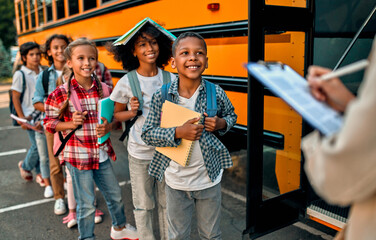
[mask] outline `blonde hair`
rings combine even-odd
[[[65,56],[67,60],[71,60],[73,51],[76,47],[83,46],[90,46],[94,49],[96,57],[97,62],[98,60],[98,51],[94,42],[86,38],[80,38],[72,42],[65,48],[64,53]],[[67,99],[63,106],[62,107],[59,114],[59,118],[62,118],[65,114],[68,108],[69,104],[69,100],[71,93],[70,89],[72,76],[74,78],[74,74],[73,70],[68,67],[69,71],[71,72],[68,79],[64,79],[66,80],[68,84],[67,93]],[[99,94],[100,98],[103,98],[103,91],[102,86],[95,73],[92,76],[98,87]],[[63,73],[62,76],[68,76]],[[69,74],[68,70],[67,71]]]

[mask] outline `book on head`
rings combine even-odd
[[[202,118],[202,114],[189,109],[166,100],[163,104],[162,109],[161,122],[160,127],[165,128],[169,128],[173,127],[182,126],[186,122],[191,119],[196,118]],[[172,160],[183,166],[187,166],[189,163],[189,159],[191,155],[193,147],[193,141],[188,140],[186,139],[182,139],[180,145],[177,147],[156,147],[156,151],[157,151],[168,157]]]
[[[108,97],[98,100],[98,122],[99,124],[103,124],[101,117],[103,117],[107,119],[108,123],[111,123],[114,112],[114,102]],[[105,136],[98,138],[98,144],[101,144],[105,142],[110,136],[110,132],[108,132]]]
[[[163,34],[167,36],[171,41],[175,41],[176,37],[171,33],[167,30],[158,24],[154,21],[147,17],[138,23],[131,29],[126,33],[117,39],[113,44],[115,46],[122,45],[126,45],[129,41],[145,24],[149,24],[154,27],[158,30]]]

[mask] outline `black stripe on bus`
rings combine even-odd
[[[79,21],[102,15],[114,12],[133,7],[145,4],[156,1],[158,0],[129,0],[124,2],[110,6],[99,9],[91,12],[85,13],[83,13],[75,17],[60,21],[54,24],[49,25],[44,27],[36,27],[38,28],[18,35],[19,37],[28,35],[34,33],[57,27],[65,25],[71,23]]]

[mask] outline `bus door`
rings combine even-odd
[[[275,230],[293,223],[304,213],[306,201],[304,176],[302,168],[302,159],[300,147],[303,122],[301,117],[290,107],[266,89],[255,78],[248,76],[248,123],[247,146],[247,197],[246,228],[243,233],[253,239]],[[313,1],[299,0],[249,0],[249,9],[248,58],[251,63],[260,60],[281,62],[290,66],[303,77],[307,68],[312,62]],[[269,133],[277,144],[267,144],[262,140],[265,133]]]

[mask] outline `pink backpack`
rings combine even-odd
[[[60,154],[71,137],[75,132],[77,130],[83,127],[80,125],[72,131],[64,138],[64,137],[61,131],[55,133],[54,135],[53,152],[55,157],[56,157]],[[70,100],[72,103],[76,111],[82,112],[82,108],[77,93],[73,88],[71,85],[71,96]],[[110,95],[109,88],[105,83],[101,82],[103,91],[104,97],[108,97]],[[63,85],[66,91],[67,91],[68,87],[68,83],[66,83]]]

